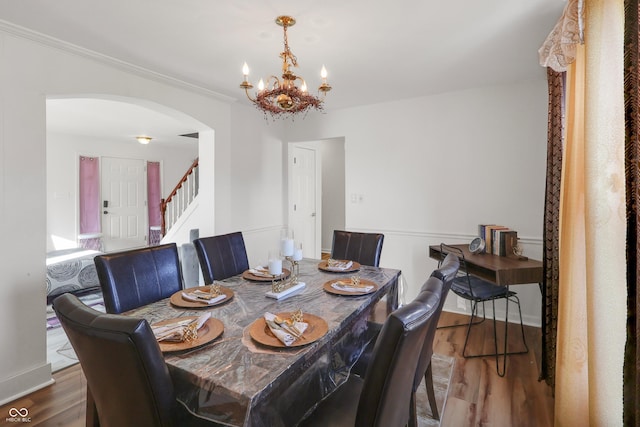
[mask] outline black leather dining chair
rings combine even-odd
[[[384,235],[379,233],[368,233],[334,230],[331,253],[331,258],[355,261],[363,265],[378,267],[379,265],[384,238]]]
[[[415,300],[395,310],[387,317],[377,338],[365,376],[349,375],[346,381],[319,403],[303,420],[299,425],[303,427],[327,426],[338,427],[345,426],[382,427],[405,426],[409,419],[412,390],[420,351],[424,343],[425,335],[439,303],[440,293],[430,293],[422,296],[422,300]]]
[[[246,253],[246,249],[242,233],[240,231],[227,234],[194,239],[194,243],[202,271],[205,284],[211,284],[215,280],[222,280],[240,274],[249,268],[248,258]]]
[[[439,419],[439,413],[436,402],[431,361],[433,354],[433,345],[439,319],[452,282],[456,276],[459,268],[459,259],[452,254],[440,262],[438,267],[423,284],[415,301],[425,302],[432,298],[432,294],[439,294],[439,301],[428,328],[423,345],[419,352],[419,357],[414,379],[410,410],[409,427],[414,427],[418,426],[416,400],[416,393],[420,384],[424,378],[427,396],[433,419]],[[358,360],[352,369],[352,373],[359,375],[365,372],[371,362],[372,347],[370,343],[363,351]],[[375,324],[370,326],[375,328]]]
[[[218,424],[201,418],[191,413],[176,399],[174,387],[169,371],[154,335],[146,320],[113,314],[105,314],[84,305],[76,296],[66,293],[53,300],[53,308],[75,352],[87,381],[89,400],[95,406],[86,410],[96,410],[100,427],[129,427],[150,426],[167,427],[198,426],[214,426]]]
[[[168,297],[183,288],[181,269],[176,243],[162,245],[100,255],[93,258],[103,294],[105,308],[108,313],[121,313]]]
[[[436,310],[433,315],[433,321],[431,322],[427,331],[423,347],[420,354],[413,386],[413,393],[411,403],[411,414],[409,427],[418,427],[416,400],[416,393],[421,382],[424,380],[427,396],[433,419],[440,419],[435,396],[432,365],[433,347],[437,327],[442,310],[453,281],[457,275],[460,265],[458,257],[450,253],[445,259],[440,262],[437,269],[433,271],[431,275],[423,285],[420,293],[417,299],[420,300],[422,293],[440,293],[440,299]]]

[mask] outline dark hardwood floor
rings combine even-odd
[[[434,345],[435,352],[456,358],[441,425],[449,427],[480,426],[499,427],[503,426],[538,427],[553,426],[553,399],[551,389],[543,382],[538,381],[541,345],[539,328],[525,327],[526,337],[530,350],[528,354],[508,357],[506,376],[502,377],[497,376],[494,358],[463,359],[461,355],[466,327],[438,329]],[[47,427],[52,426],[79,427],[84,426],[86,390],[86,381],[78,364],[54,373],[55,384],[0,407],[0,426],[26,425],[5,420],[11,408],[27,408],[32,422],[27,425]],[[490,320],[474,328],[468,349],[472,352],[489,350],[493,342],[493,331]],[[443,312],[440,324],[464,323],[469,317]],[[515,347],[520,343],[519,328],[510,323],[510,343]]]

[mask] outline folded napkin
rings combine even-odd
[[[297,338],[291,333],[287,331],[288,327],[285,325],[278,325],[275,320],[276,316],[269,312],[265,312],[264,317],[265,321],[269,327],[271,331],[285,346],[290,346],[294,343]],[[304,333],[308,326],[308,323],[304,322],[294,322],[293,325],[300,333],[300,335]]]
[[[337,290],[348,292],[365,293],[371,291],[375,287],[372,285],[362,285],[356,286],[352,285],[350,281],[349,282],[343,281],[336,281],[331,284],[331,287]]]
[[[158,341],[184,341],[183,336],[185,327],[193,322],[196,322],[196,330],[199,330],[211,316],[210,312],[201,314],[197,319],[188,319],[176,318],[174,322],[166,323],[160,326],[152,326],[152,330],[155,336]]]
[[[259,267],[251,268],[250,267],[249,272],[254,275],[259,277],[272,278],[275,276],[271,274],[270,275],[268,268],[261,266],[257,266]]]
[[[332,265],[327,264],[327,269],[331,270],[340,271],[347,270],[351,268],[354,262],[350,261],[335,261],[330,264]]]
[[[226,296],[224,293],[216,296],[212,298],[209,298],[211,294],[209,292],[198,290],[187,293],[188,292],[182,292],[182,296],[185,300],[197,302],[201,302],[209,305],[214,304],[226,298]]]
[[[270,298],[278,299],[278,300],[295,294],[302,290],[307,285],[303,282],[298,282],[297,284],[290,287],[280,292],[276,292],[270,291],[266,293],[266,296]]]

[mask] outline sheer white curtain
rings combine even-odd
[[[559,24],[540,51],[542,64],[567,70],[566,118],[567,126],[564,157],[560,220],[560,267],[555,400],[555,425],[560,426],[589,425],[622,425],[622,371],[624,360],[626,305],[624,153],[623,45],[624,21],[623,0],[570,0]],[[577,44],[580,28],[584,28],[584,45]],[[584,25],[579,23],[582,10],[584,14]]]

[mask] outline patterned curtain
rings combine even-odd
[[[543,296],[542,331],[542,358],[541,377],[553,388],[555,384],[555,369],[558,305],[559,263],[559,218],[563,151],[564,117],[564,94],[565,72],[559,73],[547,67],[549,107],[548,112],[547,169],[544,218],[543,267],[545,274],[542,292]]]
[[[640,188],[640,117],[640,95],[639,74],[640,44],[639,5],[638,0],[625,0],[625,43],[624,61],[625,125],[625,170],[626,192],[627,245],[626,249],[627,263],[627,337],[625,350],[624,377],[624,426],[640,426],[640,354],[638,353],[637,342],[639,328],[638,321],[639,299],[637,282],[639,275],[638,253],[640,243],[638,239],[640,225],[638,207]]]
[[[543,267],[545,276],[542,288],[542,351],[541,376],[551,387],[555,387],[557,327],[558,315],[559,259],[561,182],[563,162],[563,148],[565,127],[564,118],[565,112],[566,70],[575,60],[577,53],[577,46],[584,42],[584,0],[569,0],[560,18],[538,51],[540,65],[547,68],[548,92],[548,100],[547,170],[544,215],[543,246]]]

